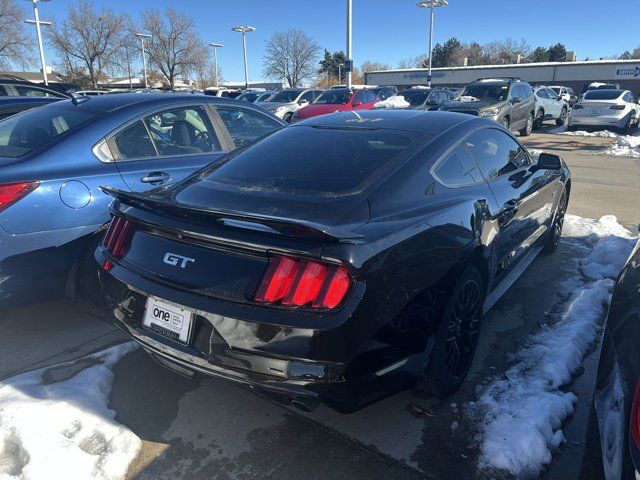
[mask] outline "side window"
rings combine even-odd
[[[3,87],[5,86],[0,85],[0,96],[8,96],[7,90]]]
[[[221,150],[221,145],[205,111],[202,107],[182,107],[156,113],[146,117],[144,121],[160,156],[167,156],[208,153]]]
[[[323,92],[324,91],[317,90],[315,91],[313,91],[314,102]]]
[[[305,101],[312,103],[314,99],[314,96],[312,91],[306,91],[301,97],[298,103],[301,103]]]
[[[628,92],[624,94],[623,99],[625,101],[631,103],[633,102],[633,97],[631,93],[629,92]]]
[[[248,144],[265,135],[282,128],[281,124],[269,117],[260,113],[236,107],[217,107],[216,109],[229,133],[233,140],[236,147],[240,147]]]
[[[377,95],[372,92],[368,91],[363,91],[364,98],[363,103],[367,103],[375,101],[378,98]]]
[[[114,156],[116,160],[122,160],[149,157],[156,157],[156,152],[152,143],[147,130],[143,122],[139,120],[119,132],[112,137],[111,141],[117,148],[117,152]]]
[[[55,94],[46,90],[41,89],[33,87],[20,85],[14,85],[14,87],[17,91],[20,96],[37,97],[63,98],[62,95]]]
[[[493,129],[485,129],[470,136],[465,143],[470,152],[475,159],[485,179],[489,181],[502,175],[507,174],[522,167],[530,165],[531,162],[527,153],[512,137],[501,131]]]
[[[444,183],[451,186],[471,185],[482,180],[482,176],[473,160],[464,145],[460,144],[443,160],[438,164],[434,171],[435,175]]]
[[[547,89],[540,89],[536,91],[536,93],[539,98],[548,99],[549,97],[548,92],[545,90]]]
[[[528,84],[524,83],[526,84],[521,84],[520,86],[523,92],[524,96],[523,98],[528,98],[532,96],[533,95],[533,91],[531,87]]]

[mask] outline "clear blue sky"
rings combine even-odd
[[[625,50],[640,47],[640,0],[619,0],[604,2],[593,0],[532,0],[517,2],[501,0],[449,0],[449,6],[437,9],[433,42],[444,42],[453,35],[464,42],[477,41],[481,43],[509,38],[524,39],[533,47],[563,42],[569,50],[576,50],[580,59],[618,55]],[[293,27],[302,28],[323,47],[331,51],[345,49],[346,0],[202,0],[93,0],[97,7],[108,6],[116,10],[126,11],[135,18],[146,8],[163,9],[169,5],[192,16],[204,40],[220,42],[226,46],[219,51],[219,61],[227,81],[239,81],[243,79],[241,35],[230,30],[234,25],[251,25],[258,29],[248,35],[249,73],[251,80],[262,80],[262,59],[265,43],[273,32],[286,30]],[[353,56],[357,67],[365,60],[379,61],[395,67],[400,59],[426,53],[428,46],[428,18],[426,10],[417,8],[414,0],[353,0],[354,19],[353,32]],[[47,20],[63,16],[74,0],[53,0],[40,6],[41,18]],[[56,65],[50,52],[46,63]],[[27,8],[31,8],[27,2],[20,1]]]

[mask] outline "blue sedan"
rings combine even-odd
[[[99,190],[100,185],[135,191],[141,191],[179,180],[237,148],[248,144],[286,125],[283,121],[249,103],[192,94],[159,94],[137,95],[117,94],[94,97],[77,97],[24,112],[0,121],[0,308],[77,290],[97,297],[97,276],[92,254],[109,219],[110,198]]]

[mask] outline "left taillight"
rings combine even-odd
[[[352,283],[352,278],[344,266],[312,260],[281,256],[270,258],[269,265],[265,273],[255,296],[256,302],[293,307],[307,307],[324,310],[333,309],[341,305],[347,294]]]
[[[1,212],[27,195],[37,188],[39,186],[39,182],[19,182],[17,183],[4,184],[0,185],[0,212]]]
[[[133,222],[120,216],[114,216],[103,241],[103,245],[107,252],[115,259],[120,259],[124,257],[129,249],[130,243],[134,228]]]
[[[625,109],[626,108],[625,105],[616,105],[609,107],[609,108],[613,110],[618,110],[620,111]]]

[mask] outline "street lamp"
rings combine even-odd
[[[145,45],[144,40],[153,38],[150,34],[138,33],[133,34],[138,38],[139,38],[141,42],[141,46],[143,66],[144,82],[145,88],[148,88],[147,69],[145,50]]]
[[[220,43],[209,43],[209,45],[213,48],[214,62],[214,74],[215,78],[214,79],[215,87],[218,87],[218,67],[217,50],[218,48],[222,48],[224,45]]]
[[[352,0],[347,0],[347,23],[346,27],[347,31],[346,35],[347,39],[346,50],[346,56],[347,58],[345,63],[346,79],[346,87],[350,89],[351,85],[353,64],[352,55]]]
[[[289,82],[289,64],[291,57],[288,55],[286,55],[285,58],[285,80],[288,84]],[[290,87],[293,87],[293,85],[289,84]]]
[[[431,87],[432,81],[432,49],[433,33],[434,11],[435,7],[442,7],[448,5],[448,0],[428,0],[426,1],[418,2],[417,6],[421,8],[430,8],[430,19],[429,42],[429,53],[428,76],[428,86]]]
[[[338,66],[338,84],[341,85],[341,82],[342,68],[344,65],[343,63],[339,63]]]
[[[246,32],[252,32],[256,30],[256,28],[251,26],[237,26],[232,28],[232,31],[234,31],[242,33],[243,47],[244,68],[245,72],[245,90],[248,90],[249,83],[248,74],[247,56],[246,45]]]
[[[34,13],[34,20],[26,20],[26,23],[35,24],[36,28],[37,38],[42,69],[44,84],[48,86],[48,80],[46,68],[42,38],[40,25],[51,26],[51,22],[44,21],[40,21],[38,9],[37,4],[38,1],[43,2],[47,2],[51,0],[29,0],[32,1]]]

